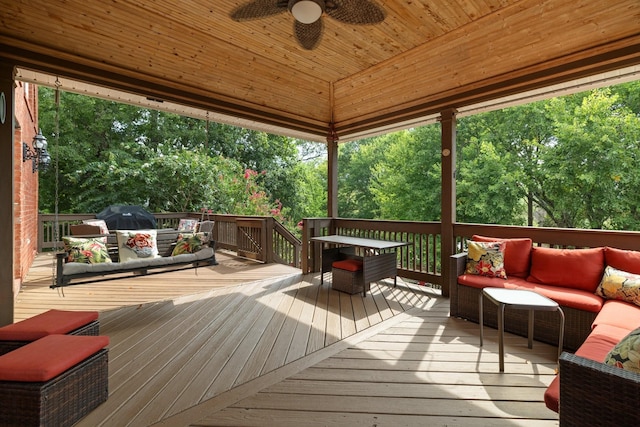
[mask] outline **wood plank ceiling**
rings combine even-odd
[[[340,139],[348,139],[352,135],[454,108],[640,63],[640,0],[449,0],[375,1],[386,11],[386,19],[378,25],[348,25],[323,15],[324,36],[315,50],[302,50],[293,37],[293,18],[288,12],[248,22],[235,22],[228,16],[233,9],[252,0],[112,0],[107,2],[96,0],[0,0],[0,59],[28,69],[233,116],[260,126],[280,128],[283,134],[303,135],[312,140],[324,141],[332,122]]]

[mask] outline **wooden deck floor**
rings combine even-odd
[[[102,333],[110,337],[109,400],[79,422],[77,426],[137,426],[154,425],[177,426],[335,426],[528,425],[558,425],[557,415],[545,408],[541,396],[554,375],[556,348],[536,342],[532,351],[527,348],[525,338],[506,335],[505,374],[498,374],[497,331],[485,329],[485,347],[478,347],[478,325],[448,317],[448,301],[431,289],[400,284],[395,290],[388,282],[372,284],[372,293],[365,298],[332,291],[328,285],[319,286],[319,276],[304,276],[290,267],[257,265],[237,258],[220,256],[220,265],[194,275],[192,271],[123,280],[66,289],[64,298],[37,281],[50,283],[43,271],[27,284],[16,305],[16,317],[48,309],[45,293],[55,308],[86,309],[99,304]],[[182,289],[183,295],[170,296],[165,287]],[[153,290],[159,291],[161,301],[153,302]],[[106,285],[120,287],[107,292]]]

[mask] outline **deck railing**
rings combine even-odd
[[[334,234],[388,240],[409,242],[408,246],[398,249],[398,276],[442,286],[444,295],[448,295],[449,279],[443,272],[448,272],[448,259],[451,254],[443,254],[441,250],[441,223],[434,222],[384,221],[334,218],[313,218],[304,220],[302,266],[304,272],[313,272],[320,271],[320,245],[310,243],[312,237]],[[463,252],[466,247],[465,241],[475,235],[480,235],[505,238],[530,237],[535,245],[562,248],[584,248],[606,246],[632,250],[640,250],[640,232],[530,227],[456,223],[453,227],[456,252]]]
[[[398,276],[443,287],[443,294],[448,295],[448,259],[451,254],[443,254],[441,248],[442,225],[438,222],[397,221],[332,218],[311,218],[303,220],[303,235],[302,242],[278,222],[270,217],[228,215],[216,214],[204,219],[214,220],[213,236],[218,248],[236,251],[239,255],[267,263],[275,262],[302,268],[304,273],[320,271],[320,245],[309,242],[312,237],[334,234],[376,239],[408,242],[407,246],[397,249]],[[602,246],[610,246],[622,249],[640,250],[640,232],[528,227],[456,223],[453,227],[456,253],[465,250],[465,240],[471,238],[474,234],[504,238],[517,237],[530,237],[536,246],[571,248],[584,248]],[[57,238],[70,234],[68,226],[79,223],[84,219],[95,218],[95,214],[60,214],[57,218],[53,215],[39,215],[39,251],[63,247],[60,241],[55,241],[55,222],[59,223]],[[155,215],[159,228],[176,228],[181,218],[201,218],[201,213],[164,213]]]

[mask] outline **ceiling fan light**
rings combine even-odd
[[[324,1],[320,0],[293,0],[289,2],[289,9],[296,20],[304,24],[310,24],[316,22],[322,15],[324,7]]]

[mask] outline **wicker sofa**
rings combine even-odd
[[[478,322],[479,298],[483,287],[495,287],[533,290],[558,302],[566,316],[564,348],[576,354],[562,353],[559,374],[549,386],[544,396],[547,407],[559,413],[561,425],[629,425],[630,420],[640,421],[640,413],[635,407],[640,390],[640,374],[604,364],[605,356],[630,332],[640,326],[640,307],[632,303],[613,299],[605,299],[595,294],[607,266],[635,274],[640,274],[640,252],[623,250],[607,247],[587,249],[554,249],[533,247],[530,239],[498,239],[473,235],[475,241],[504,241],[504,263],[507,279],[465,274],[467,253],[452,256],[451,287],[451,315]],[[556,312],[535,312],[534,339],[557,346],[559,323]],[[505,313],[505,330],[526,336],[528,320],[526,311],[508,309]],[[483,304],[485,324],[497,327],[497,307],[493,304]]]
[[[185,253],[173,256],[171,255],[181,233],[174,230],[158,230],[156,236],[157,251],[159,256],[144,258],[123,262],[119,258],[119,251],[116,234],[85,236],[75,236],[81,238],[107,238],[106,247],[112,262],[106,263],[93,263],[67,262],[70,254],[66,251],[57,254],[56,281],[52,288],[85,283],[96,281],[96,277],[120,275],[112,278],[122,277],[122,273],[149,274],[152,269],[156,272],[172,271],[181,268],[187,268],[217,264],[215,253],[215,241],[209,239],[198,251],[191,253]]]

